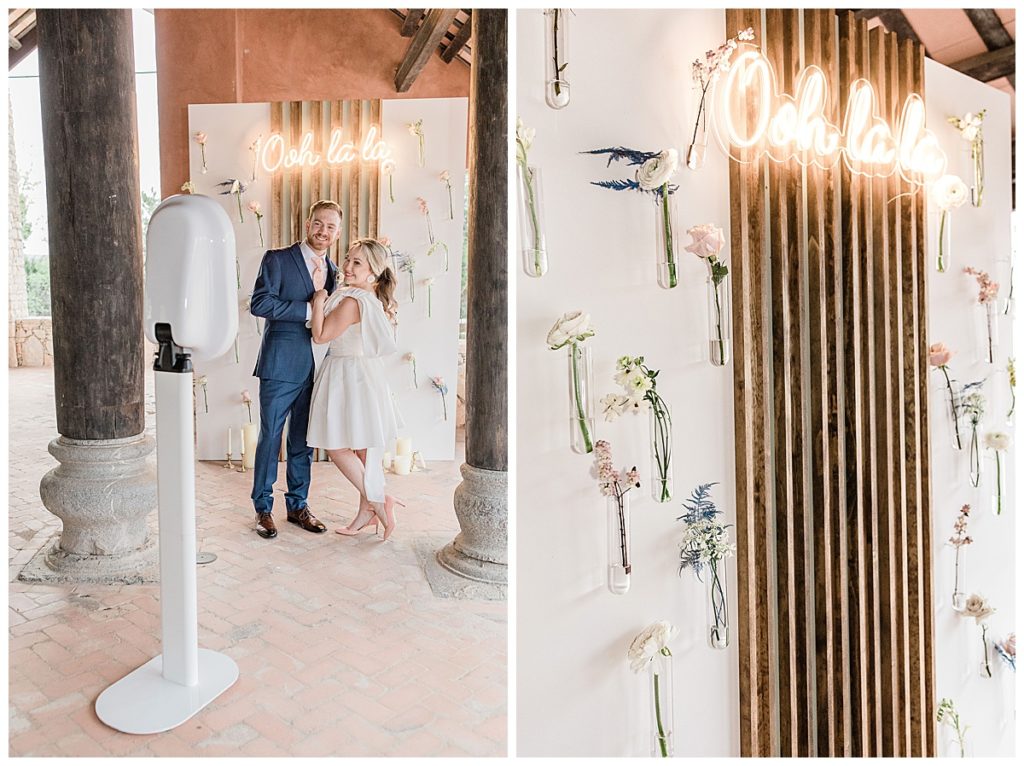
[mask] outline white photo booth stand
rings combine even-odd
[[[226,215],[217,203],[205,196],[174,196],[164,201],[152,215],[147,235],[145,330],[148,339],[158,345],[155,374],[162,653],[106,689],[96,701],[96,714],[106,725],[129,734],[150,734],[170,730],[186,721],[238,680],[238,666],[228,655],[198,648],[195,499],[195,458],[192,410],[192,362],[217,357],[230,348],[238,328],[234,296],[234,233]]]

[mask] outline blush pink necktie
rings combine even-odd
[[[314,287],[314,289],[318,291],[324,289],[326,281],[326,275],[322,263],[323,258],[317,258],[312,276],[312,280]]]

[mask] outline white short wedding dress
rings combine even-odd
[[[391,325],[380,302],[373,293],[357,288],[341,288],[328,298],[324,310],[327,316],[348,296],[359,301],[360,321],[350,326],[329,344],[328,351],[316,376],[312,393],[307,439],[307,446],[329,450],[348,448],[367,450],[364,483],[366,495],[371,502],[384,502],[384,476],[382,462],[384,450],[397,436],[398,430],[403,424],[386,379],[382,358],[398,351]]]

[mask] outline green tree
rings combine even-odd
[[[143,240],[143,248],[145,248],[145,236],[148,229],[149,222],[152,214],[161,201],[155,189],[151,187],[148,192],[144,190],[141,193],[141,213]]]
[[[22,241],[24,242],[28,240],[33,230],[34,221],[29,217],[29,209],[30,205],[28,197],[29,193],[39,185],[39,181],[35,181],[31,179],[28,171],[19,172],[18,195],[18,209]]]
[[[47,257],[37,258],[26,257],[25,266],[27,297],[29,316],[38,317],[47,317],[51,315],[51,301],[49,263]]]

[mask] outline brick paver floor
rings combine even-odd
[[[95,717],[94,700],[106,687],[160,652],[158,586],[39,585],[17,582],[17,574],[60,526],[38,499],[39,480],[56,462],[46,450],[56,434],[52,369],[10,369],[9,608],[9,751],[11,756],[156,756],[503,755],[506,751],[506,612],[505,603],[434,598],[413,549],[413,541],[436,540],[439,547],[459,531],[451,500],[462,456],[406,477],[388,476],[391,491],[408,502],[392,539],[385,544],[368,532],[356,538],[311,534],[283,521],[283,497],[276,493],[279,538],[265,542],[251,530],[250,474],[228,472],[216,463],[200,463],[197,469],[198,550],[217,554],[216,562],[199,567],[199,646],[230,654],[241,668],[237,683],[188,722],[169,732],[148,736],[125,735],[108,728]],[[310,505],[332,531],[355,513],[354,492],[332,465],[314,464]],[[146,418],[152,429],[152,400]]]

